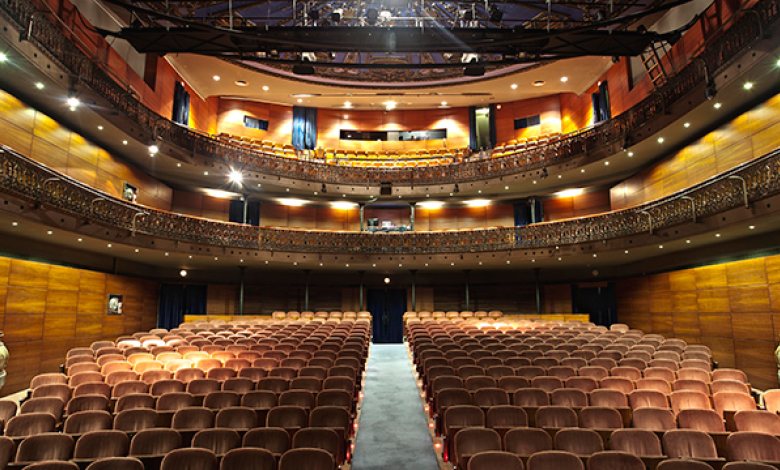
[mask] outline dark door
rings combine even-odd
[[[614,289],[614,283],[610,283],[606,286],[602,287],[581,287],[574,285],[572,288],[572,300],[574,313],[586,313],[590,314],[590,321],[598,325],[608,326],[617,321],[616,303]]]
[[[367,306],[372,315],[373,321],[373,343],[403,343],[403,314],[406,309],[406,290],[402,289],[368,289],[367,294]]]

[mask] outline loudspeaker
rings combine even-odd
[[[385,196],[393,195],[392,194],[392,183],[388,182],[382,182],[380,188],[380,195]]]

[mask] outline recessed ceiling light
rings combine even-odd
[[[153,144],[148,147],[148,151],[151,156],[152,156],[156,155],[159,151],[159,146],[154,144]]]
[[[605,161],[604,164],[605,166],[609,166],[610,162],[609,161]]]
[[[562,257],[558,257],[557,259],[558,261],[562,261]]]
[[[447,101],[442,101],[441,104],[442,107],[447,107],[448,103]]]
[[[123,140],[122,143],[124,146],[128,145],[128,141],[127,140]]]
[[[774,64],[778,67],[780,67],[780,59],[777,59],[776,63]]]
[[[320,261],[319,266],[323,266],[323,263],[321,262]]]
[[[141,251],[137,248],[135,249],[134,250],[135,253],[139,253]]]
[[[267,92],[268,90],[269,92],[269,86],[265,85],[264,84],[261,88],[262,90]]]
[[[399,268],[404,266],[403,265],[402,263],[401,263],[400,262],[398,266]]]
[[[36,82],[35,85],[36,89],[41,90],[42,90],[46,87],[45,86],[42,82]]]
[[[713,107],[716,109],[720,109],[722,107],[722,103],[718,102],[714,103]]]
[[[720,233],[716,233],[715,236],[716,238],[720,238],[721,236],[721,234]]]
[[[505,186],[504,188],[505,190],[509,190],[510,189],[509,186]]]
[[[659,249],[663,249],[664,247],[662,244],[658,246]]]
[[[194,257],[191,255],[189,255],[188,258],[191,259]]]
[[[265,259],[264,264],[268,265],[266,264],[269,264],[269,262],[270,261],[266,260]]]
[[[685,243],[687,244],[691,244],[691,240],[690,239],[686,239]]]
[[[293,263],[294,266],[297,266],[298,264],[297,260],[296,262],[295,260]]]
[[[543,80],[537,80],[533,82],[533,86],[538,87],[540,87],[544,85],[545,83],[545,81]]]
[[[511,264],[511,260],[506,260],[506,264]]]
[[[691,124],[689,123],[691,122],[686,122],[683,124],[684,128],[689,128]]]
[[[83,238],[79,238],[76,240],[80,243],[83,242]]]
[[[568,82],[569,78],[566,76],[562,76],[560,79],[561,82],[564,83]]]
[[[583,167],[581,170],[581,173],[585,173],[585,169]]]
[[[244,80],[237,80],[234,82],[236,86],[244,87],[248,86],[248,82]]]
[[[343,105],[343,106],[345,109],[349,109],[352,108],[352,103],[349,101],[345,101]],[[347,119],[347,117],[344,118]]]
[[[510,87],[512,90],[516,90],[518,87],[519,86],[515,83],[512,83],[510,86]]]
[[[533,179],[532,184],[536,185],[538,183],[536,182],[538,181],[534,180]]]
[[[204,176],[208,176],[209,174],[209,172],[208,171],[204,171],[203,174]]]
[[[177,162],[176,166],[178,167],[176,168],[181,168],[182,166],[183,165],[179,162]]]
[[[385,109],[389,111],[390,110],[392,110],[396,108],[397,104],[395,101],[391,100],[384,102]]]
[[[624,254],[629,254],[629,250],[624,250]]]
[[[52,235],[53,233],[53,231],[49,230],[45,233],[47,233],[47,235]]]
[[[747,228],[749,228],[749,230],[754,230],[756,228],[755,225],[751,225]]]
[[[664,137],[659,137],[658,136],[657,141],[659,144],[663,144],[665,140]]]
[[[97,129],[100,131],[104,130],[104,126],[100,125],[99,126],[98,124]]]
[[[753,82],[748,81],[743,84],[743,89],[747,91],[751,90],[753,88],[754,84]]]
[[[6,62],[8,59],[8,55],[4,52],[0,52],[0,63]]]
[[[633,151],[629,151],[627,155],[630,158],[634,156],[634,152]]]
[[[217,261],[220,259],[218,257],[214,257],[214,260]]]
[[[14,227],[17,227],[19,225],[18,222],[14,221],[13,221],[11,225]]]
[[[535,263],[535,259],[532,259],[531,262],[534,263]]]
[[[169,256],[169,252],[165,252],[164,255],[165,256],[167,256],[165,257]]]
[[[179,275],[183,278],[187,276],[188,274],[188,273],[185,269],[181,269],[179,273]]]
[[[301,98],[299,98],[295,101],[298,103],[302,103],[303,101],[303,99]]]
[[[79,99],[75,97],[68,97],[66,101],[66,103],[71,111],[75,111],[80,105],[81,103]]]
[[[376,263],[372,263],[372,267],[376,267]]]
[[[556,176],[559,178],[557,179],[562,179],[562,175],[560,174]]]
[[[213,75],[212,78],[214,81],[220,81],[221,79],[222,78],[218,75]]]
[[[453,262],[451,262],[450,265],[453,266],[456,264]]]
[[[347,263],[346,265],[345,263],[345,267],[347,267],[347,268],[351,266]]]
[[[107,246],[108,248],[112,248],[112,244],[110,243],[108,243]]]
[[[430,265],[427,263],[425,263],[424,266],[427,267]]]
[[[597,253],[593,253],[593,258],[597,258]]]

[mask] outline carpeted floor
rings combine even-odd
[[[385,470],[438,470],[438,465],[435,457],[419,391],[416,385],[410,360],[403,344],[381,344],[371,346],[358,432],[352,467],[356,470],[380,469]]]

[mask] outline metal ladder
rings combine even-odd
[[[666,41],[659,43],[653,42],[648,47],[641,55],[641,59],[650,78],[655,88],[662,86],[668,79],[668,75],[662,58],[668,53],[671,48]]]

